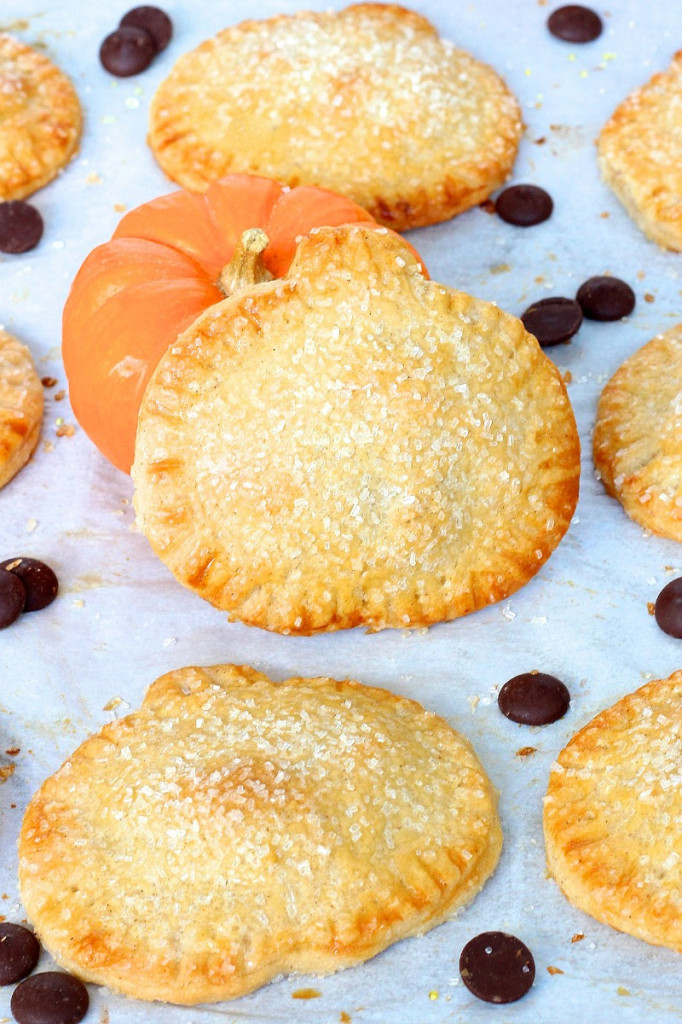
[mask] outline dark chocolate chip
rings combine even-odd
[[[0,986],[16,983],[28,975],[35,967],[38,961],[40,953],[40,946],[34,934],[28,929],[20,925],[8,922],[0,922]]]
[[[580,5],[567,5],[557,9],[549,16],[547,24],[549,30],[555,37],[567,42],[582,43],[593,41],[601,34],[603,27],[601,19],[597,13],[590,9]]]
[[[21,200],[0,202],[0,251],[11,254],[18,254],[26,252],[34,248],[42,237],[44,226],[42,217],[38,210],[30,204]]]
[[[552,723],[565,715],[570,705],[570,694],[565,684],[555,677],[544,673],[532,672],[517,675],[506,682],[498,694],[498,705],[500,710],[506,717],[515,722],[528,725],[543,725]]]
[[[583,317],[581,307],[577,301],[562,297],[550,297],[538,301],[532,304],[522,313],[520,318],[528,332],[534,335],[542,347],[548,347],[569,341],[580,328]]]
[[[21,982],[14,991],[10,1004],[10,1010],[19,1024],[78,1024],[86,1014],[89,1006],[89,997],[85,985],[78,979],[64,972],[50,971],[35,974]]]
[[[6,628],[14,622],[23,611],[26,601],[26,591],[20,579],[12,573],[5,570],[0,570],[0,629]]]
[[[101,45],[99,54],[101,63],[106,70],[117,77],[126,77],[140,73],[148,68],[156,52],[156,44],[151,34],[144,29],[131,26],[124,26],[117,29],[106,37]]]
[[[22,583],[26,594],[26,599],[23,611],[29,612],[43,609],[53,602],[58,592],[58,579],[53,570],[43,562],[36,559],[25,557],[17,557],[0,562],[0,568],[8,571],[18,577]]]
[[[657,623],[661,630],[673,637],[682,639],[682,576],[668,583],[661,591],[656,600],[654,608],[654,615]]]
[[[166,48],[172,38],[173,30],[171,19],[163,10],[154,6],[144,5],[133,8],[124,15],[120,22],[120,26],[131,26],[146,30],[154,40],[157,54]]]
[[[495,203],[495,209],[498,215],[506,222],[517,226],[526,227],[533,226],[545,221],[551,216],[553,209],[553,201],[550,195],[543,189],[537,186],[528,184],[519,184],[508,188],[501,192]]]
[[[623,318],[631,313],[635,305],[635,295],[631,287],[625,282],[618,278],[607,276],[595,276],[584,282],[577,291],[576,298],[586,318],[598,321],[613,321]]]
[[[465,985],[476,997],[489,1003],[502,1004],[514,1002],[523,997],[532,987],[535,976],[535,966],[532,954],[523,942],[514,936],[501,932],[492,931],[482,933],[469,941],[462,951],[459,963],[460,974]]]

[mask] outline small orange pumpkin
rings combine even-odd
[[[169,345],[207,308],[230,294],[230,274],[225,272],[246,229],[263,228],[269,241],[261,258],[270,276],[279,277],[287,272],[299,238],[315,227],[360,222],[375,223],[371,215],[351,200],[318,187],[304,186],[290,189],[270,179],[234,173],[211,185],[202,195],[180,190],[144,204],[124,215],[110,241],[92,250],[75,277],[63,313],[62,351],[73,411],[83,429],[104,455],[121,470],[129,472],[133,457],[139,407],[149,378]]]

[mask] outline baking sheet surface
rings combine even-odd
[[[29,554],[54,566],[62,588],[51,608],[24,617],[0,634],[0,768],[15,768],[0,788],[0,916],[21,921],[16,885],[16,840],[24,807],[37,787],[88,734],[140,702],[146,686],[165,671],[190,664],[247,663],[280,679],[293,674],[353,677],[416,699],[470,737],[499,791],[505,846],[498,870],[471,907],[423,938],[404,941],[363,966],[326,978],[290,977],[236,1002],[187,1009],[138,1003],[92,987],[89,1020],[125,1024],[225,1021],[378,1024],[574,1022],[580,1020],[671,1023],[682,1016],[681,957],[608,929],[569,906],[545,872],[540,809],[551,762],[568,738],[598,711],[637,686],[682,667],[682,643],[661,633],[647,609],[665,583],[682,572],[680,545],[652,536],[630,521],[595,478],[590,453],[595,407],[601,387],[623,359],[656,334],[682,320],[682,255],[663,251],[642,236],[598,176],[593,142],[602,124],[626,93],[666,66],[682,42],[682,6],[662,0],[616,1],[603,10],[604,35],[584,46],[558,42],[545,29],[551,6],[540,2],[421,0],[413,5],[451,39],[500,71],[520,100],[527,129],[511,181],[539,183],[553,195],[556,209],[550,221],[529,230],[513,228],[479,207],[443,224],[410,234],[434,278],[520,313],[536,297],[573,294],[593,274],[612,273],[633,285],[638,303],[629,320],[612,324],[586,322],[571,343],[550,352],[565,373],[583,444],[582,496],[570,531],[541,572],[511,599],[461,620],[424,631],[346,632],[311,638],[286,638],[235,624],[176,584],[134,527],[131,480],[107,464],[79,429],[70,410],[60,352],[60,315],[71,280],[88,251],[109,237],[124,210],[171,189],[144,143],[150,98],[179,56],[227,24],[298,8],[291,0],[219,3],[209,0],[165,3],[176,29],[172,44],[143,75],[117,80],[103,72],[97,57],[100,42],[127,9],[126,5],[1,0],[0,27],[43,49],[73,78],[84,108],[86,127],[79,154],[59,178],[32,198],[46,222],[40,247],[22,256],[0,256],[0,323],[32,348],[40,373],[59,382],[47,392],[42,441],[33,460],[0,494],[0,558]],[[531,947],[538,975],[530,995],[504,1009],[476,1001],[458,980],[458,955],[468,938],[488,928],[514,932]],[[496,706],[497,689],[511,676],[533,668],[559,675],[573,693],[570,713],[554,725],[531,730],[503,719]],[[0,989],[0,1020],[9,1019],[10,989]],[[317,998],[293,999],[301,988],[315,988]],[[530,757],[516,754],[526,745],[538,748]]]

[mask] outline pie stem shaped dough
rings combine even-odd
[[[423,933],[451,916],[474,897],[496,866],[502,842],[494,791],[469,742],[415,702],[351,681],[295,678],[279,684],[247,667],[223,666],[186,668],[164,675],[150,687],[140,709],[89,738],[41,788],[27,809],[20,836],[20,886],[25,909],[43,943],[62,966],[84,979],[142,999],[192,1004],[241,996],[282,974],[301,971],[323,974],[364,961],[404,936]]]
[[[420,626],[457,617],[509,596],[539,570],[567,529],[577,501],[580,454],[576,425],[561,375],[520,321],[490,304],[425,279],[402,239],[382,229],[354,225],[316,230],[302,241],[286,278],[252,287],[210,308],[167,350],[149,384],[140,411],[133,476],[137,519],[156,552],[182,583],[243,622],[286,633],[304,634],[359,625],[371,628]]]
[[[599,714],[572,738],[553,765],[544,807],[544,830],[549,870],[570,902],[603,923],[644,940],[682,952],[682,792],[680,768],[682,761],[682,672],[678,671],[666,679],[652,681]]]

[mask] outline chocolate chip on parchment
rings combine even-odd
[[[545,221],[551,216],[553,209],[553,201],[550,195],[543,189],[538,186],[527,184],[512,185],[500,193],[495,202],[496,213],[506,222],[516,226],[525,227],[533,226]]]
[[[631,287],[621,279],[609,276],[594,276],[583,283],[578,290],[576,298],[586,318],[598,321],[614,321],[629,315],[635,307],[635,294]]]
[[[548,19],[547,24],[550,33],[563,41],[578,43],[587,43],[599,37],[603,29],[603,22],[597,13],[591,9],[580,5],[565,5],[552,12]]]
[[[42,561],[33,558],[23,557],[15,557],[0,562],[0,570],[5,570],[17,576],[23,585],[26,595],[23,611],[29,612],[46,608],[54,599],[58,591],[58,578],[52,569]]]
[[[172,22],[168,15],[160,8],[148,5],[141,5],[130,10],[121,18],[120,26],[130,26],[143,29],[151,35],[154,41],[157,53],[163,51],[167,46],[172,38],[173,30]]]
[[[123,26],[110,33],[102,42],[99,53],[100,60],[105,70],[118,77],[127,77],[140,73],[148,68],[157,51],[156,43],[152,35],[144,29],[132,26]]]
[[[64,972],[49,971],[35,974],[21,982],[14,991],[10,1003],[10,1009],[18,1024],[78,1024],[86,1014],[89,1006],[89,997],[85,985],[78,979]]]
[[[676,638],[682,638],[682,576],[671,581],[660,591],[654,606],[654,615],[659,628],[669,635]]]
[[[583,317],[582,309],[577,301],[559,296],[539,300],[532,304],[522,313],[520,318],[528,332],[534,335],[542,347],[549,347],[569,341],[579,329],[582,323]]]
[[[482,933],[470,940],[462,951],[459,963],[460,974],[465,985],[476,997],[489,1003],[502,1004],[514,1002],[523,997],[532,987],[535,976],[535,966],[533,957],[527,946],[515,936],[502,932],[491,931]]]
[[[14,984],[27,976],[35,967],[38,961],[40,953],[40,945],[34,934],[28,929],[21,925],[9,922],[0,922],[0,986]]]
[[[0,568],[0,629],[6,628],[16,621],[23,611],[26,601],[26,591],[20,579],[12,573]]]
[[[21,254],[34,248],[41,239],[44,226],[42,216],[34,206],[22,200],[11,200],[0,203],[0,251],[10,254]]]
[[[539,672],[521,673],[507,681],[501,689],[498,696],[498,705],[501,712],[509,719],[520,724],[533,725],[543,725],[552,723],[565,715],[570,705],[570,694],[565,684],[552,675]]]

